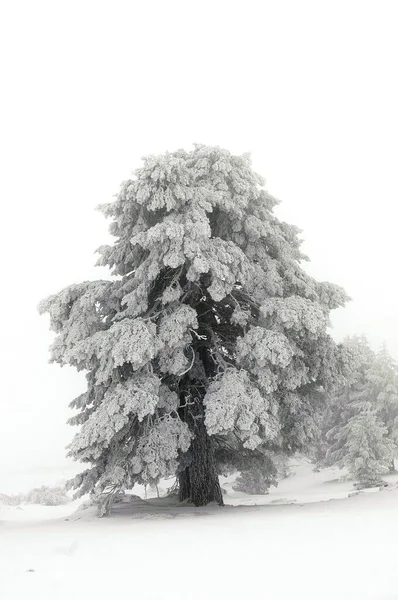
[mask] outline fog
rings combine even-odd
[[[396,246],[398,130],[396,72],[397,47],[395,2],[199,2],[76,2],[16,2],[3,4],[0,17],[2,61],[1,131],[2,289],[0,298],[2,319],[1,344],[0,472],[65,464],[64,448],[74,431],[64,423],[69,416],[68,402],[84,389],[84,378],[70,370],[47,364],[50,336],[47,319],[38,315],[36,308],[39,300],[71,283],[108,276],[106,270],[94,268],[94,250],[108,240],[107,223],[94,206],[111,200],[122,180],[129,178],[143,155],[190,147],[195,142],[220,145],[235,153],[252,152],[253,167],[266,178],[268,190],[282,201],[277,215],[303,229],[303,250],[311,259],[306,268],[315,277],[343,285],[353,302],[333,314],[333,334],[338,341],[346,335],[365,333],[375,349],[385,340],[392,355],[398,360]]]

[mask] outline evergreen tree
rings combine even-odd
[[[245,493],[255,495],[262,495],[267,493],[271,485],[277,485],[277,478],[278,472],[274,460],[270,457],[264,456],[262,460],[252,459],[246,470],[242,470],[240,474],[237,478],[233,486],[234,491],[242,491]]]
[[[331,443],[327,451],[325,464],[335,464],[347,468],[352,477],[357,478],[362,486],[380,483],[380,475],[387,470],[387,465],[391,471],[394,464],[394,453],[396,452],[398,403],[397,372],[396,367],[385,346],[375,355],[370,348],[365,337],[355,337],[346,339],[344,346],[346,351],[351,351],[351,371],[344,386],[334,395],[325,418],[325,428],[331,427],[325,438]]]
[[[314,455],[318,468],[332,466],[334,453],[340,445],[336,440],[336,435],[348,422],[351,417],[358,413],[354,403],[363,399],[363,392],[366,381],[366,374],[374,359],[374,354],[369,345],[368,341],[364,335],[360,336],[355,335],[350,337],[346,337],[342,345],[342,352],[346,366],[344,381],[340,387],[332,391],[323,391],[322,398],[318,403],[320,410],[318,414],[318,434],[316,442]]]
[[[342,468],[346,468],[351,476],[359,481],[359,487],[370,487],[382,484],[381,475],[386,472],[396,449],[392,441],[386,436],[387,431],[370,402],[363,401],[351,403],[351,409],[357,411],[336,434],[336,441],[339,447],[333,451],[333,462]]]
[[[69,422],[81,426],[69,448],[69,456],[91,465],[70,484],[81,493],[130,487],[137,482],[150,484],[174,473],[178,476],[180,500],[189,500],[200,506],[212,501],[223,502],[217,474],[231,468],[238,469],[272,452],[290,453],[304,448],[315,432],[316,390],[337,385],[344,362],[339,348],[327,332],[330,311],[344,304],[347,298],[341,288],[314,280],[301,268],[299,229],[278,220],[273,211],[277,202],[264,188],[264,180],[251,170],[249,156],[234,156],[222,149],[197,145],[193,150],[148,157],[133,179],[124,182],[115,202],[101,207],[104,214],[112,219],[110,231],[115,238],[113,245],[101,247],[99,264],[111,268],[111,279],[72,285],[41,303],[40,312],[50,314],[51,326],[57,335],[51,349],[51,361],[86,371],[87,390],[70,404],[79,411]]]
[[[380,418],[387,430],[388,437],[396,444],[398,443],[398,371],[397,364],[390,355],[385,344],[376,355],[373,362],[366,375],[367,382],[365,395],[368,400],[373,402]],[[390,471],[395,471],[394,456],[390,464]]]

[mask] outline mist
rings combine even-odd
[[[235,153],[251,152],[254,169],[266,178],[268,191],[282,201],[276,215],[302,228],[303,250],[311,259],[306,268],[311,275],[343,286],[353,301],[332,315],[333,335],[338,340],[355,333],[367,336],[374,350],[385,340],[392,355],[398,358],[395,223],[398,186],[396,175],[398,121],[395,79],[397,42],[393,3],[245,3],[224,2],[193,5],[181,2],[159,3],[68,3],[68,7],[41,1],[9,3],[2,8],[0,43],[3,57],[1,127],[2,266],[3,282],[0,302],[3,319],[1,353],[2,397],[0,413],[0,470],[6,473],[43,466],[67,465],[64,448],[74,433],[65,423],[70,414],[68,403],[84,389],[84,377],[69,369],[47,364],[50,340],[47,318],[37,315],[38,301],[74,282],[110,276],[104,268],[95,268],[95,249],[108,241],[107,222],[95,209],[96,205],[110,201],[144,156],[191,147],[193,142],[220,145]]]

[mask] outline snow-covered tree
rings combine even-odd
[[[368,341],[364,335],[360,336],[355,335],[344,339],[341,349],[345,364],[345,377],[341,386],[333,390],[322,390],[319,395],[318,405],[320,409],[317,413],[317,423],[318,427],[314,452],[314,458],[317,466],[321,468],[333,464],[334,451],[338,448],[339,444],[336,440],[336,435],[348,422],[351,417],[357,414],[354,403],[362,399],[364,386],[366,382],[366,373],[370,368],[374,359],[374,354],[369,345]]]
[[[376,354],[371,366],[366,374],[366,384],[364,396],[370,401],[374,403],[375,408],[381,420],[387,429],[387,436],[396,444],[398,444],[398,371],[397,364],[390,355],[385,344],[382,347]],[[395,455],[392,459],[390,466],[390,471],[395,471],[395,466],[394,461]]]
[[[344,304],[347,298],[341,287],[318,282],[303,271],[298,228],[279,221],[273,211],[278,202],[264,188],[264,180],[252,171],[249,156],[235,156],[220,148],[197,145],[192,150],[147,157],[134,178],[123,183],[116,201],[101,208],[112,221],[109,229],[115,240],[113,245],[100,247],[100,265],[110,267],[112,276],[108,281],[90,281],[73,285],[42,302],[39,311],[50,314],[51,326],[57,335],[51,350],[51,361],[87,372],[87,390],[70,404],[79,411],[69,422],[81,426],[69,448],[69,456],[91,465],[71,483],[81,493],[133,486],[134,482],[149,483],[177,473],[180,498],[201,506],[211,501],[223,502],[217,474],[269,452],[293,452],[303,448],[314,435],[315,390],[337,384],[343,362],[339,348],[327,332],[330,311]]]
[[[363,485],[380,481],[380,475],[387,470],[386,465],[391,471],[394,466],[394,458],[396,451],[398,416],[398,375],[395,363],[388,353],[385,346],[376,354],[371,350],[365,337],[356,337],[346,339],[343,346],[346,352],[351,353],[351,371],[348,375],[345,385],[332,396],[325,418],[324,433],[328,425],[330,429],[324,437],[330,444],[326,453],[326,464],[335,464],[346,467],[351,475]]]
[[[357,411],[336,434],[335,438],[338,447],[333,452],[333,462],[342,468],[346,468],[351,476],[359,481],[359,487],[369,487],[381,484],[381,475],[387,472],[396,448],[392,441],[387,436],[387,430],[379,418],[376,411],[370,402],[360,401],[351,404],[351,409]]]
[[[242,470],[234,483],[233,488],[236,491],[242,491],[247,494],[258,495],[267,493],[271,485],[276,485],[278,472],[273,457],[264,455],[261,460],[255,459],[255,458],[250,461],[246,470]]]

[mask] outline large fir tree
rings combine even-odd
[[[234,156],[221,148],[196,145],[193,151],[183,151],[148,157],[133,179],[123,183],[116,201],[101,208],[111,220],[110,231],[115,238],[113,245],[101,247],[99,264],[110,267],[113,277],[106,281],[89,281],[71,286],[42,302],[39,310],[50,314],[52,328],[57,335],[51,350],[51,360],[87,372],[87,390],[70,404],[79,412],[69,421],[80,428],[69,448],[69,455],[91,466],[72,481],[79,494],[107,488],[131,487],[135,482],[152,483],[173,473],[178,476],[180,498],[201,506],[211,501],[223,502],[217,474],[232,468],[243,470],[253,460],[267,462],[273,452],[292,452],[303,449],[315,431],[314,414],[318,390],[336,384],[342,363],[339,349],[327,332],[330,311],[344,304],[346,297],[341,288],[314,280],[303,270],[298,229],[278,220],[273,211],[277,202],[264,188],[264,180],[252,171],[249,156]]]

